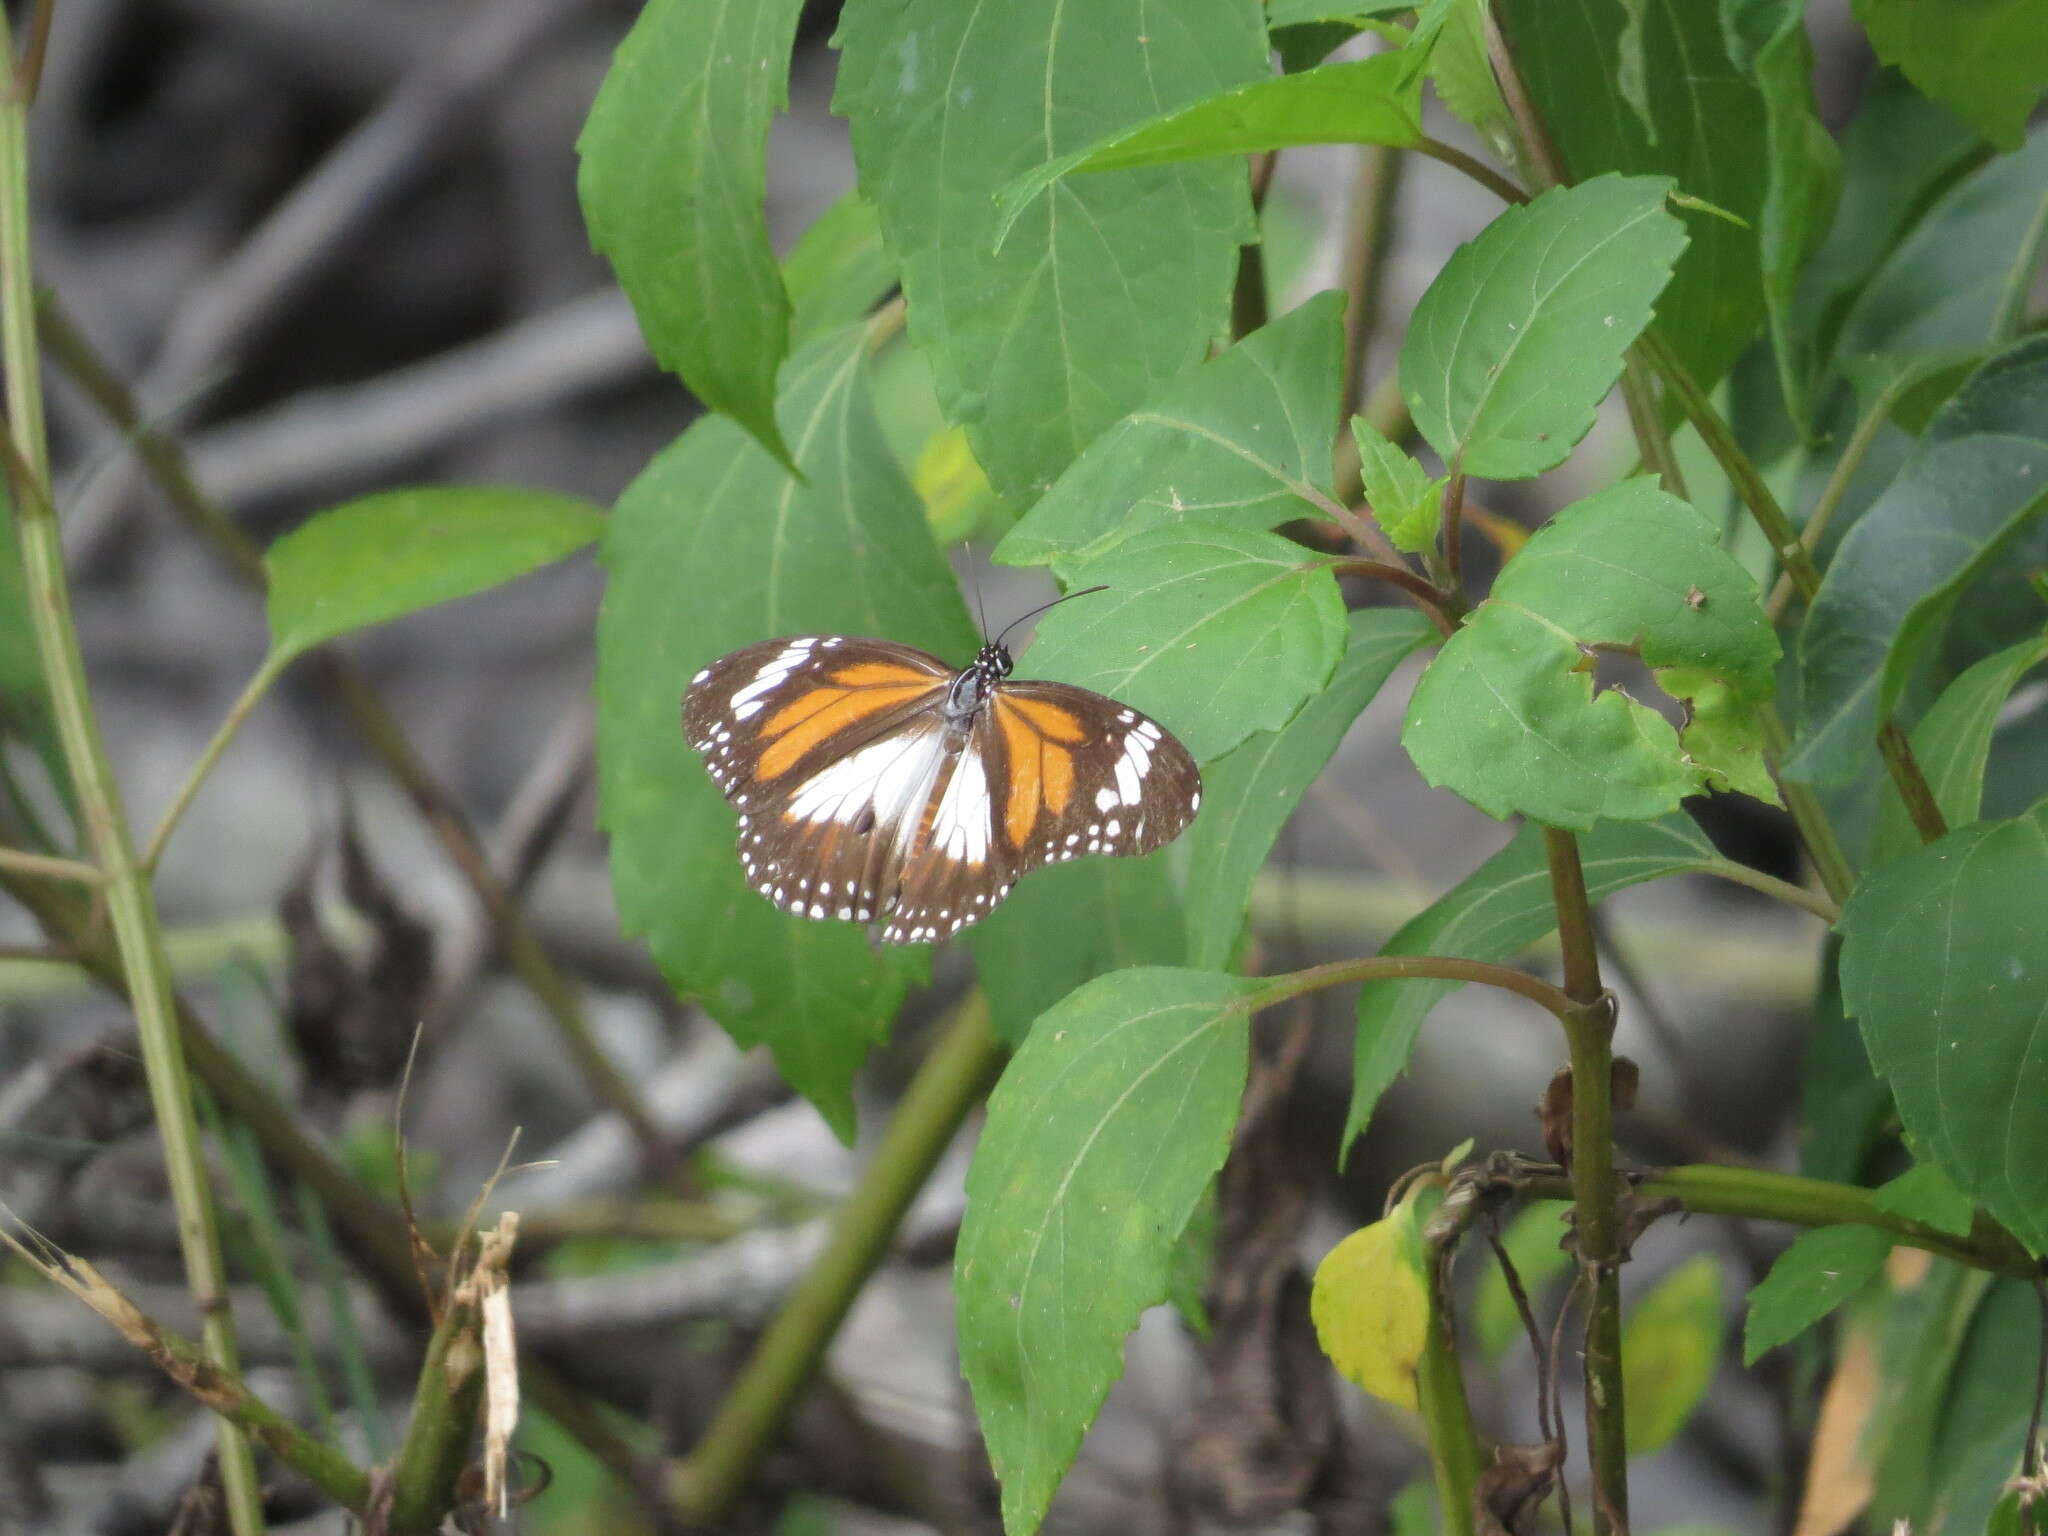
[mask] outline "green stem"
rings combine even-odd
[[[1947,823],[1933,791],[1917,762],[1905,732],[1894,718],[1887,718],[1879,728],[1878,745],[1881,756],[1910,819],[1923,843],[1934,842],[1948,833]]]
[[[1779,778],[1779,785],[1787,806],[1825,890],[1838,908],[1855,886],[1855,874],[1814,789],[1805,783]],[[1758,713],[1767,758],[1775,767],[1790,750],[1790,740],[1774,704],[1765,704]]]
[[[1467,1400],[1461,1365],[1450,1335],[1450,1319],[1443,1287],[1435,1288],[1417,1381],[1419,1406],[1424,1425],[1438,1499],[1442,1536],[1472,1536],[1474,1528],[1475,1490],[1484,1461]]]
[[[291,653],[273,653],[267,657],[233,705],[181,785],[143,853],[139,864],[146,873],[154,870],[172,833],[211,771],[255,707],[290,662]]]
[[[1251,1012],[1257,1012],[1312,991],[1337,986],[1388,979],[1437,979],[1490,985],[1522,996],[1563,1020],[1577,1007],[1568,995],[1548,983],[1507,966],[1453,957],[1431,956],[1376,956],[1324,964],[1273,978],[1243,1005]]]
[[[486,1376],[479,1310],[474,1302],[453,1301],[434,1331],[417,1381],[412,1416],[393,1468],[389,1530],[402,1536],[431,1536],[455,1504],[457,1480],[463,1469],[476,1423]]]
[[[1346,295],[1344,371],[1339,423],[1346,424],[1359,412],[1364,396],[1364,377],[1367,354],[1380,314],[1382,293],[1392,241],[1392,219],[1406,161],[1400,150],[1387,146],[1362,146],[1352,188],[1341,267]]]
[[[1748,866],[1731,861],[1718,861],[1698,871],[1745,887],[1783,903],[1800,908],[1831,925],[1840,919],[1840,905],[1825,896]]]
[[[1810,557],[1831,523],[1858,471],[1903,392],[1903,378],[1887,387],[1857,425],[1806,520],[1799,540]],[[1781,572],[1765,605],[1766,616],[1775,627],[1789,605],[1795,589],[1789,569]]]
[[[1456,169],[1511,204],[1522,204],[1529,200],[1528,192],[1509,178],[1468,154],[1450,145],[1425,135],[1410,147],[1418,152]]]
[[[786,1299],[705,1433],[668,1479],[669,1496],[683,1518],[718,1527],[763,1454],[769,1449],[864,1283],[883,1258],[909,1206],[971,1109],[983,1098],[1000,1069],[1005,1049],[990,1028],[986,1003],[977,992],[964,1003],[911,1082],[853,1196],[836,1216],[826,1249]]]
[[[59,856],[46,855],[0,846],[0,865],[27,875],[66,880],[88,885],[98,885],[103,878],[99,869],[92,864]]]
[[[10,436],[6,438],[29,609],[54,715],[94,861],[104,874],[107,906],[131,996],[154,1111],[159,1127],[187,1278],[203,1319],[202,1346],[207,1362],[228,1376],[238,1374],[232,1319],[219,1301],[226,1289],[210,1192],[173,1008],[170,976],[146,872],[137,864],[114,777],[94,715],[72,613],[55,510],[50,502],[29,243],[25,104],[12,92],[0,106],[0,360],[4,360]],[[231,1527],[238,1536],[254,1536],[262,1530],[261,1502],[249,1442],[225,1417],[219,1425],[219,1466]],[[12,40],[0,17],[0,48],[11,58]]]
[[[1591,1287],[1584,1352],[1587,1429],[1596,1536],[1629,1529],[1619,1287],[1620,1252],[1618,1198],[1613,1159],[1611,1082],[1614,1006],[1600,979],[1596,944],[1577,843],[1571,833],[1547,827],[1542,828],[1559,922],[1566,991],[1576,1006],[1564,1019],[1572,1083],[1571,1184],[1578,1255]]]
[[[1663,420],[1662,410],[1644,360],[1636,349],[1631,348],[1625,356],[1621,389],[1634,434],[1642,451],[1644,468],[1657,475],[1666,493],[1688,500],[1683,475]]]

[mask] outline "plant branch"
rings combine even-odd
[[[1785,802],[1825,890],[1838,908],[1855,886],[1855,874],[1814,789],[1807,784],[1778,777],[1778,782]],[[1790,740],[1774,703],[1761,706],[1758,716],[1768,761],[1775,767],[1790,749]]]
[[[1330,567],[1335,574],[1385,582],[1399,588],[1408,595],[1446,637],[1455,632],[1455,622],[1445,609],[1445,594],[1425,579],[1406,566],[1367,559],[1347,558],[1333,561]]]
[[[88,862],[0,846],[0,865],[27,875],[64,880],[89,885],[98,885],[104,879],[100,868]]]
[[[1621,384],[1621,390],[1634,435],[1643,453],[1644,467],[1656,475],[1667,493],[1686,499],[1687,494],[1683,477],[1646,364],[1636,348],[1631,347],[1625,355]]]
[[[1895,718],[1886,718],[1879,729],[1877,739],[1879,750],[1895,787],[1915,828],[1923,843],[1933,842],[1947,834],[1948,826],[1933,791],[1918,764],[1905,732]]]
[[[1425,135],[1410,147],[1414,150],[1458,170],[1474,181],[1492,191],[1510,204],[1521,204],[1529,201],[1529,194],[1520,185],[1485,163],[1451,145]]]
[[[1799,541],[1810,559],[1834,517],[1863,462],[1904,390],[1904,378],[1889,384],[1858,423],[1807,518]],[[1775,627],[1789,606],[1796,587],[1789,568],[1781,571],[1765,606],[1766,617]]]
[[[211,771],[255,707],[292,658],[275,652],[268,656],[230,708],[212,739],[208,742],[184,780],[141,856],[141,868],[147,873],[155,870],[170,837]]]
[[[1488,985],[1522,996],[1562,1020],[1578,1006],[1567,994],[1546,982],[1508,966],[1447,956],[1392,956],[1382,955],[1329,963],[1274,977],[1249,1000],[1247,1006],[1253,1013],[1322,988],[1393,979],[1436,979]]]
[[[238,1370],[231,1317],[211,1303],[226,1287],[211,1195],[172,1004],[171,980],[147,872],[137,865],[119,791],[96,720],[73,616],[56,512],[50,500],[30,255],[25,102],[17,98],[0,103],[0,360],[4,362],[8,415],[4,457],[12,486],[29,613],[56,724],[93,860],[105,877],[105,898],[134,1010],[152,1104],[162,1142],[187,1280],[203,1309],[202,1347],[208,1364],[230,1376]],[[236,1536],[257,1536],[262,1529],[261,1502],[249,1443],[230,1420],[219,1424],[219,1466],[229,1519]],[[0,49],[12,54],[12,38],[0,17]]]
[[[990,1028],[986,1001],[976,992],[964,1002],[910,1084],[853,1196],[836,1216],[825,1251],[784,1302],[703,1436],[668,1476],[668,1497],[686,1519],[717,1526],[776,1437],[863,1285],[882,1260],[908,1208],[971,1109],[982,1100],[1000,1069],[1005,1050]]]
[[[1387,145],[1362,146],[1353,184],[1340,269],[1347,300],[1344,323],[1344,369],[1339,422],[1346,425],[1361,409],[1368,350],[1377,325],[1392,239],[1392,222],[1406,160],[1400,151]]]

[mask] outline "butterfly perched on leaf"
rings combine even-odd
[[[683,703],[684,732],[739,815],[739,853],[749,885],[784,910],[808,917],[878,924],[884,943],[939,941],[988,915],[1027,871],[1087,854],[1138,855],[1167,844],[1190,823],[1200,804],[1200,774],[1185,748],[1159,724],[1108,696],[1052,681],[1011,681],[1012,659],[999,636],[962,669],[913,647],[881,639],[818,635],[763,641],[727,655],[695,674]]]

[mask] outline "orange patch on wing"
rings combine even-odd
[[[1055,816],[1063,814],[1070,800],[1075,782],[1074,755],[1051,742],[1042,742],[1041,776],[1043,780],[1043,797],[1050,812]]]
[[[860,692],[818,689],[796,700],[768,720],[761,729],[764,737],[779,737],[760,759],[756,769],[757,776],[769,779],[779,776],[814,748],[841,731],[878,712],[906,702],[929,687],[928,681],[921,681],[915,686],[864,689]]]
[[[831,674],[834,681],[853,687],[936,687],[936,679],[917,669],[885,662],[867,661],[855,663],[837,670]]]
[[[1022,848],[1037,821],[1042,792],[1041,753],[1045,743],[1027,721],[1011,713],[1012,708],[999,704],[995,714],[1005,742],[1008,773],[1008,794],[1004,812],[1005,829],[1012,847]]]
[[[1054,741],[1072,743],[1081,741],[1085,734],[1080,720],[1071,712],[1059,706],[1042,700],[1000,697],[999,707],[1022,716],[1038,733]]]

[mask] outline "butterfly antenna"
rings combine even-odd
[[[984,597],[979,581],[978,564],[970,562],[968,568],[975,599],[980,633],[983,637],[985,644],[988,633]]]
[[[993,644],[1001,645],[1004,639],[1017,625],[1053,607],[1072,599],[1098,592],[1109,590],[1108,585],[1102,584],[1070,592],[1032,609],[1012,620],[996,638]]]

